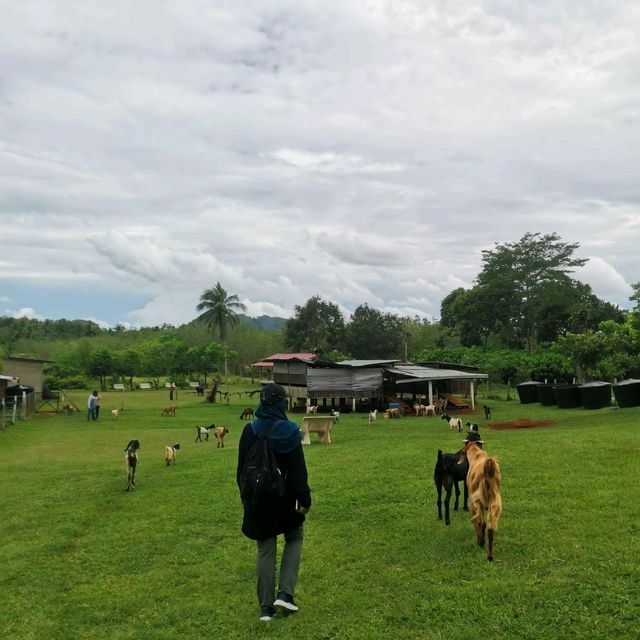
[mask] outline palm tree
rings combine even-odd
[[[226,291],[218,281],[214,287],[205,290],[200,297],[200,301],[197,307],[197,311],[204,311],[197,318],[206,323],[209,328],[213,331],[217,329],[221,342],[224,344],[226,340],[228,328],[237,324],[238,320],[237,314],[235,310],[246,311],[246,306],[240,302],[237,295],[228,295]],[[225,347],[224,365],[225,369],[225,378],[227,378],[227,367],[226,344]]]

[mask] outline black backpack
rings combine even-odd
[[[285,490],[284,479],[278,465],[270,442],[266,434],[258,433],[254,430],[257,440],[251,447],[246,458],[243,470],[240,475],[240,491],[241,499],[253,505],[259,504],[274,498],[282,498]]]

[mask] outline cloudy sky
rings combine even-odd
[[[591,259],[575,276],[592,286],[598,296],[628,309],[631,283],[640,281],[640,6],[636,0],[558,0],[552,3],[524,0],[326,0],[28,1],[0,0],[0,315],[58,318],[88,318],[112,325],[180,324],[194,319],[200,293],[217,281],[247,304],[249,314],[287,316],[314,294],[339,304],[347,314],[364,301],[384,311],[437,318],[442,298],[458,286],[471,286],[481,268],[481,250],[520,239],[525,232],[559,233],[564,241],[580,243],[579,256]]]

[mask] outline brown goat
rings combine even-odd
[[[502,508],[502,503],[500,491],[500,482],[501,478],[499,465],[495,457],[489,457],[487,453],[480,448],[482,441],[465,441],[465,451],[469,465],[467,480],[472,516],[471,520],[476,532],[478,545],[482,547],[485,543],[485,530],[487,530],[488,538],[488,552],[487,559],[491,562],[494,558],[493,550],[494,540],[494,534],[497,530]]]
[[[225,435],[229,433],[229,428],[221,426],[213,428],[213,433],[216,438],[217,442],[217,448],[224,448],[224,439]]]

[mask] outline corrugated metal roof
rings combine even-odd
[[[386,371],[392,374],[402,376],[406,376],[409,380],[398,380],[396,384],[407,384],[413,382],[445,380],[463,380],[488,379],[488,374],[471,372],[465,372],[457,370],[439,369],[423,367],[416,365],[406,364],[402,363],[390,368],[386,368]]]
[[[253,363],[251,366],[254,367],[274,367],[273,362],[260,361],[260,362]]]
[[[337,364],[347,367],[361,367],[380,366],[385,367],[385,365],[394,364],[400,361],[397,359],[389,359],[385,360],[347,360],[339,361]]]

